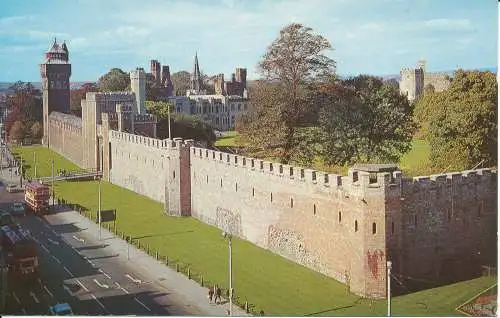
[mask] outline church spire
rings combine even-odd
[[[191,90],[197,93],[201,91],[202,85],[202,81],[197,54],[196,50],[195,57],[194,66],[192,75],[191,76]]]

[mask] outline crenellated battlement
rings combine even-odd
[[[319,186],[333,188],[338,188],[344,185],[343,182],[349,181],[339,175],[321,171],[272,162],[254,158],[231,154],[218,151],[195,147],[191,147],[191,155],[192,159],[200,159],[214,161],[218,163],[249,170],[258,173],[263,173],[280,178],[286,178],[292,182],[301,182],[315,186]]]
[[[110,140],[118,140],[124,142],[139,144],[147,146],[154,148],[168,148],[168,140],[164,140],[147,137],[133,134],[129,133],[116,131],[114,130],[110,130]]]
[[[444,174],[425,176],[418,176],[411,179],[406,179],[405,184],[424,191],[437,189],[437,187],[450,186],[455,186],[453,187],[464,185],[474,184],[482,182],[489,182],[492,178],[496,178],[497,172],[489,168],[483,168],[483,169],[460,171],[461,172],[453,172]]]
[[[116,113],[131,113],[132,111],[132,105],[128,104],[123,104],[119,103],[121,104],[116,104]]]
[[[86,98],[84,98],[88,101],[95,101],[95,102],[111,100],[114,101],[132,101],[132,103],[135,99],[135,93],[131,92],[87,92],[86,94]]]
[[[149,114],[135,114],[134,118],[134,122],[137,123],[155,123],[157,122],[157,118],[155,115]]]

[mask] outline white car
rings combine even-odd
[[[10,193],[16,192],[17,190],[17,186],[13,184],[10,184],[6,186],[6,191]]]

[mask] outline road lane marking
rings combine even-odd
[[[45,250],[48,254],[49,253],[51,252],[46,248],[48,247],[45,247],[41,242],[40,244],[42,248],[43,250],[44,248],[44,252]]]
[[[21,303],[18,297],[15,292],[12,292],[12,294],[17,303],[20,305]]]
[[[72,293],[68,286],[67,287],[64,283],[63,285],[63,289],[67,291],[71,296],[72,294]]]
[[[49,238],[47,239],[51,244],[55,245],[59,245],[59,242],[53,240]]]
[[[131,276],[132,275],[126,274],[125,277],[126,277],[133,281],[133,282],[141,284],[143,282],[139,279],[136,279]]]
[[[76,281],[85,291],[89,292],[89,290],[82,284],[84,283],[81,283],[77,278]]]
[[[114,283],[116,284],[118,289],[120,289],[126,293],[127,294],[129,294],[129,291],[124,288],[117,282]]]
[[[109,312],[103,304],[98,300],[94,294],[91,294],[91,296],[104,310],[109,313]]]
[[[73,275],[69,270],[67,267],[63,266],[64,270],[70,275],[73,276]]]
[[[85,243],[85,240],[74,235],[73,234],[73,238],[78,241],[81,242]]]
[[[105,276],[109,279],[111,279],[111,278],[108,274],[103,272],[104,276]]]
[[[40,302],[36,296],[33,292],[30,292],[30,295],[34,300],[38,305]]]
[[[52,255],[52,258],[56,260],[55,261],[59,263],[60,265],[61,263],[61,261],[54,255]]]
[[[93,279],[93,280],[98,286],[102,288],[107,288],[105,289],[109,288],[109,286],[105,284],[101,284],[97,279]]]
[[[47,286],[44,285],[43,287],[46,292],[53,298],[54,296],[47,287]]]
[[[146,309],[151,312],[152,310],[142,302],[138,299],[135,297],[134,296],[134,300],[144,307]]]

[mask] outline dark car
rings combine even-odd
[[[15,223],[13,219],[12,215],[7,212],[3,211],[0,211],[0,226],[11,225],[12,225]]]

